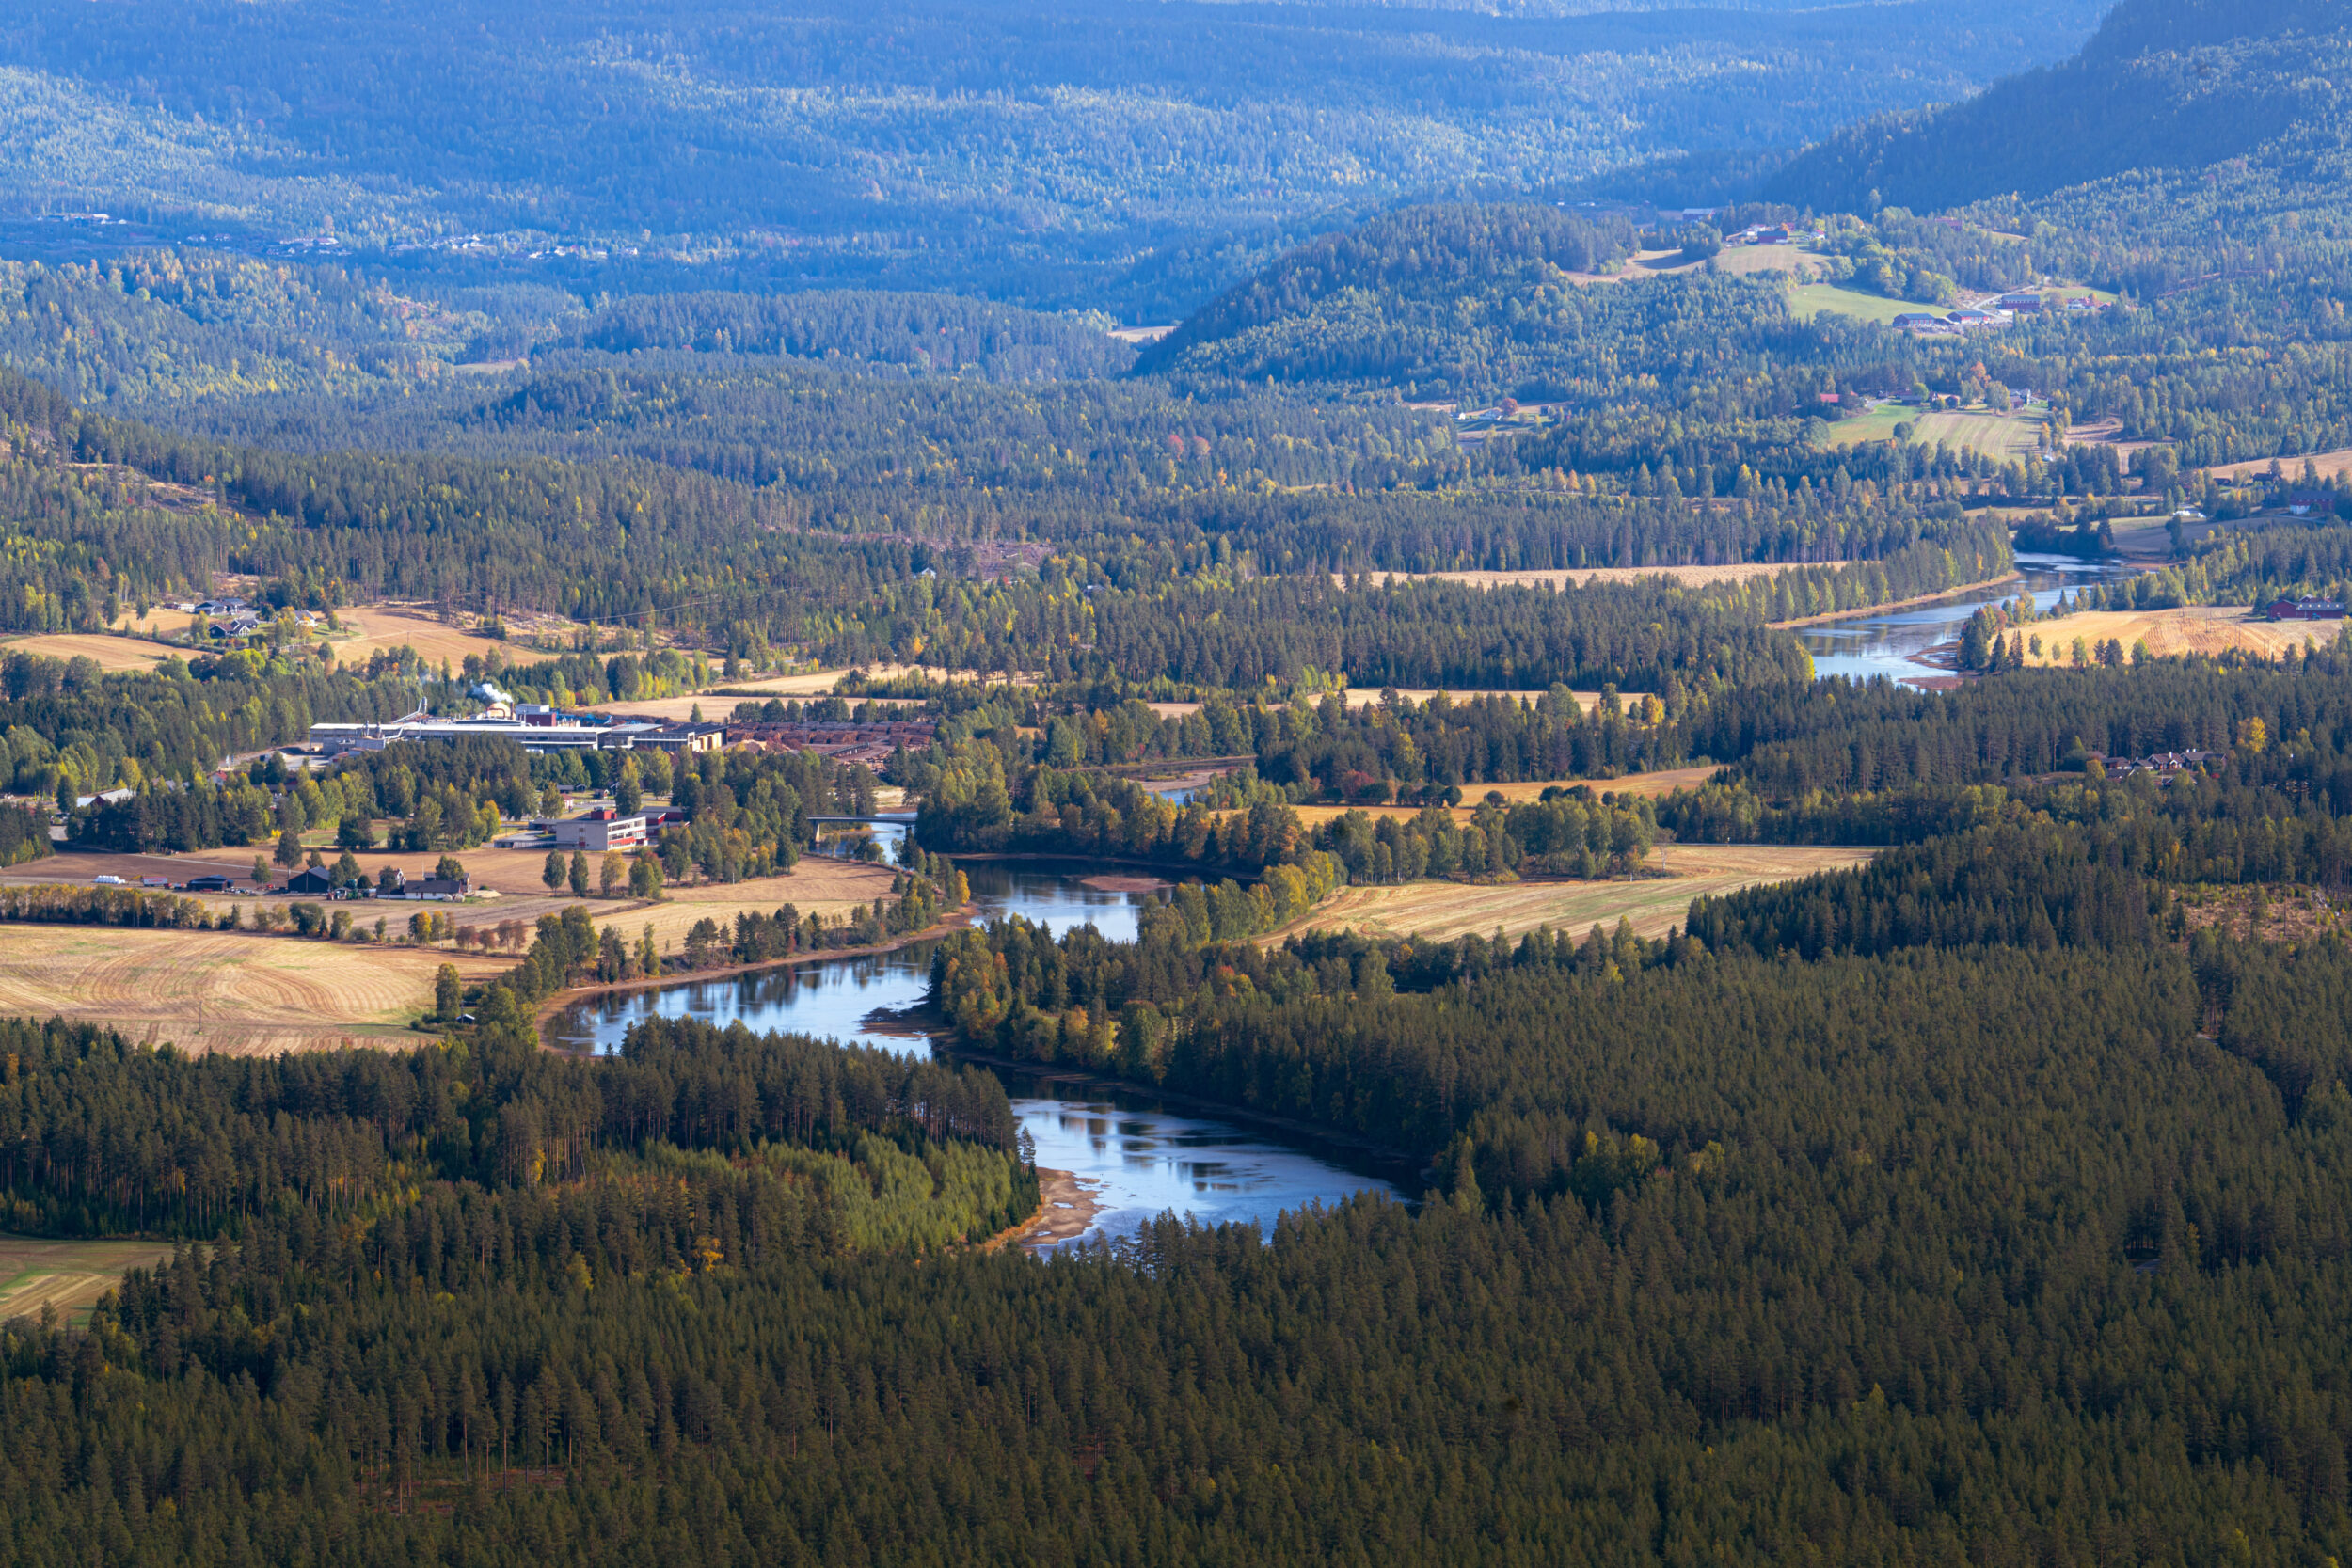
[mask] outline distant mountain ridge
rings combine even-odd
[[[2344,143],[2347,66],[2352,66],[2352,7],[2342,0],[2124,0],[2074,58],[2008,79],[1963,103],[1851,126],[1798,155],[1766,183],[1766,197],[1820,210],[1870,211],[1883,204],[1932,212],[2012,194],[2030,198],[2137,170],[2203,168],[2256,154],[2285,166]]]

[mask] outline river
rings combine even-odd
[[[1084,1238],[1125,1235],[1146,1219],[1169,1210],[1206,1222],[1254,1221],[1269,1230],[1278,1213],[1370,1190],[1403,1196],[1390,1180],[1358,1167],[1341,1151],[1174,1106],[1149,1091],[1058,1079],[1049,1072],[1003,1069],[1016,1117],[1035,1142],[1040,1166],[1073,1172],[1101,1205]],[[932,1049],[927,1037],[890,1020],[925,1001],[932,943],[917,943],[890,953],[621,994],[592,1001],[557,1017],[548,1032],[560,1043],[604,1052],[615,1049],[631,1024],[647,1017],[688,1017],[911,1053]],[[1927,606],[1857,616],[1798,630],[1820,675],[1915,679],[1937,673],[1911,657],[1954,637],[1977,605],[2030,592],[2045,610],[2061,593],[2139,570],[2137,566],[2020,553],[2022,580]],[[1058,931],[1089,923],[1116,941],[1133,939],[1142,895],[1092,890],[1069,872],[967,861],[963,863],[981,920],[1019,915]],[[888,816],[872,820],[873,834],[894,851],[909,819]]]
[[[1979,604],[2015,599],[2021,592],[2031,591],[2038,610],[2047,610],[2061,594],[2145,570],[2139,563],[2022,553],[2014,558],[2023,579],[1912,609],[1861,614],[1798,629],[1793,633],[1813,656],[1817,677],[1842,675],[1860,681],[1881,674],[1899,681],[1915,681],[1946,673],[1914,661],[1913,656],[1955,639]]]
[[[1045,1071],[1001,1070],[1018,1120],[1035,1142],[1040,1167],[1073,1172],[1100,1205],[1091,1226],[1075,1240],[1130,1234],[1142,1221],[1169,1211],[1206,1222],[1255,1221],[1269,1233],[1278,1213],[1370,1190],[1404,1196],[1390,1180],[1342,1163],[1345,1155],[1284,1135],[1173,1107],[1151,1091],[1063,1081]],[[616,1048],[631,1024],[648,1017],[689,1018],[873,1046],[901,1053],[930,1050],[928,1039],[882,1017],[914,1007],[926,999],[932,944],[925,942],[884,954],[604,997],[562,1013],[548,1027],[559,1043],[606,1052]],[[1143,895],[1095,891],[1069,873],[983,862],[963,862],[981,920],[1020,915],[1057,932],[1089,923],[1115,941],[1133,939]],[[892,850],[905,832],[903,820],[882,819],[874,832]]]

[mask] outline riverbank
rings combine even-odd
[[[1006,1073],[1016,1073],[1057,1087],[1103,1095],[1125,1094],[1148,1096],[1172,1109],[1279,1133],[1295,1142],[1343,1152],[1362,1164],[1383,1168],[1387,1180],[1418,1180],[1429,1166],[1429,1158],[1326,1126],[1200,1097],[1178,1090],[1060,1065],[1019,1060],[957,1044],[948,1038],[944,1026],[926,1030],[936,1054]],[[925,1009],[910,1009],[910,1016]]]
[[[979,1250],[991,1252],[1013,1247],[1035,1251],[1075,1239],[1090,1227],[1101,1210],[1100,1200],[1089,1185],[1072,1172],[1041,1167],[1038,1171],[1041,1197],[1038,1209],[1026,1221],[986,1241]]]
[[[2023,572],[2012,570],[2007,574],[1977,582],[1957,586],[1932,594],[1813,616],[1768,624],[1772,629],[1795,629],[1908,609],[1926,607],[2022,579]]]
[[[599,998],[830,962],[884,955],[927,941],[937,940],[972,926],[977,911],[977,903],[967,903],[930,927],[874,944],[804,952],[767,960],[612,982],[601,982],[565,988],[544,998],[534,1009],[533,1025],[544,1040],[546,1028],[556,1014]]]

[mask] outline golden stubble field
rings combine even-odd
[[[539,657],[529,650],[447,626],[424,609],[388,605],[345,608],[337,611],[337,619],[358,635],[331,641],[338,663],[363,663],[376,651],[407,646],[434,664],[446,660],[454,669],[461,669],[467,655],[479,655],[486,660],[496,654],[511,661],[530,662]]]
[[[54,1307],[60,1322],[72,1326],[86,1326],[90,1309],[102,1295],[118,1285],[126,1269],[161,1263],[173,1256],[170,1245],[140,1241],[60,1241],[0,1234],[0,1321],[21,1317],[38,1320],[44,1306]]]
[[[12,638],[0,644],[8,651],[36,655],[64,660],[86,657],[94,659],[105,672],[151,672],[170,657],[186,657],[186,650],[176,650],[135,638],[97,633],[56,633]]]
[[[1500,793],[1510,804],[1538,800],[1546,788],[1586,786],[1597,797],[1613,793],[1621,797],[1661,799],[1679,789],[1700,788],[1721,769],[1711,765],[1629,774],[1617,777],[1521,782],[1464,785],[1464,804],[1452,809],[1456,821],[1470,821],[1488,792]],[[1293,808],[1307,826],[1319,826],[1355,809],[1371,816],[1411,818],[1423,808],[1395,804],[1359,807],[1310,804]]]
[[[2079,636],[2090,650],[2109,639],[2121,642],[2127,654],[2137,641],[2145,643],[2151,656],[2215,655],[2235,648],[2274,659],[2292,648],[2331,643],[2345,624],[2342,622],[2274,622],[2240,607],[2198,606],[2150,611],[2089,611],[2041,622],[2020,628],[2027,639],[2040,636],[2043,651],[2037,657],[2027,648],[2027,663],[2043,666],[2071,663],[2073,641]]]
[[[2275,460],[2279,468],[2291,485],[2299,483],[2305,463],[2309,461],[2323,479],[2342,478],[2352,474],[2352,447],[2301,457],[2280,458]],[[2246,479],[2267,477],[2274,459],[2259,459],[2214,467],[2206,471],[2218,479],[2233,478]]]
[[[1515,883],[1490,887],[1435,882],[1346,888],[1291,927],[1263,940],[1273,942],[1304,929],[1343,929],[1375,936],[1421,936],[1445,941],[1470,934],[1489,936],[1498,928],[1512,938],[1541,927],[1581,934],[1597,924],[1610,931],[1624,918],[1641,937],[1659,937],[1683,923],[1692,899],[1867,863],[1877,851],[1867,848],[1802,847],[1666,845],[1652,850],[1648,866],[1669,875],[1627,880]]]
[[[444,660],[460,669],[467,656],[501,654],[510,661],[538,657],[527,650],[446,626],[427,610],[409,607],[375,605],[345,608],[337,612],[339,620],[357,634],[333,638],[330,643],[339,663],[363,663],[376,651],[406,645],[436,664]],[[191,657],[203,649],[167,646],[135,636],[105,633],[57,633],[9,640],[6,646],[62,659],[89,656],[107,671],[151,670],[169,657]],[[184,613],[158,609],[137,623],[127,611],[121,628],[154,634],[183,634],[197,619]]]
[[[430,1007],[437,968],[452,962],[469,983],[505,972],[519,955],[422,946],[339,943],[253,932],[185,931],[14,923],[0,925],[0,1014],[103,1022],[136,1041],[175,1044],[186,1050],[259,1053],[354,1045],[405,1046],[423,1038],[405,1024]],[[544,854],[528,856],[532,890],[462,904],[362,901],[342,905],[364,928],[381,918],[397,933],[419,910],[443,913],[461,928],[525,921],[576,903],[633,943],[651,924],[659,945],[675,954],[696,921],[707,917],[730,931],[738,911],[771,912],[785,903],[834,920],[890,893],[890,868],[812,856],[787,876],[673,888],[663,903],[550,895],[535,881]],[[368,857],[368,869],[389,859],[421,872],[434,857]],[[30,876],[20,866],[10,881],[87,880],[86,876]],[[519,852],[492,873],[520,884]],[[200,903],[255,908],[261,899],[206,897]],[[199,868],[184,861],[166,863],[181,878]],[[491,852],[467,852],[468,865],[491,862]]]
[[[0,1013],[103,1022],[135,1040],[194,1050],[255,1053],[341,1045],[414,1042],[405,1022],[430,1006],[436,973],[443,962],[453,963],[469,981],[503,971],[512,959],[477,958],[437,949],[345,944],[256,934],[13,924],[0,927]]]
[[[681,949],[689,930],[699,920],[709,917],[732,937],[733,921],[739,912],[771,913],[790,903],[803,918],[814,911],[834,922],[889,895],[893,872],[887,867],[814,855],[803,859],[789,875],[735,882],[672,887],[660,904],[628,903],[597,908],[602,901],[589,900],[590,913],[600,927],[609,925],[633,942],[650,924],[658,943],[670,953]]]

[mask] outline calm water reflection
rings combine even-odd
[[[1818,677],[1844,675],[1858,681],[1882,675],[1898,680],[1915,680],[1943,673],[1914,661],[1913,656],[1956,638],[1979,604],[2015,599],[2022,591],[2032,592],[2038,610],[2047,611],[2061,594],[2140,571],[2140,565],[2021,553],[2015,559],[2024,579],[1930,606],[1850,618],[1797,630],[1794,634],[1812,655]]]
[[[1148,1217],[1170,1211],[1207,1222],[1255,1221],[1269,1228],[1278,1213],[1370,1190],[1401,1196],[1391,1181],[1345,1167],[1321,1150],[1220,1120],[1172,1110],[1149,1093],[1062,1083],[1045,1075],[1006,1072],[1015,1116],[1036,1143],[1041,1165],[1073,1172],[1103,1205],[1089,1236],[1123,1236]],[[887,954],[618,995],[575,1008],[551,1023],[548,1036],[562,1043],[601,1051],[615,1050],[630,1025],[648,1017],[701,1019],[721,1026],[739,1021],[754,1030],[805,1034],[904,1053],[929,1052],[929,1039],[888,1016],[917,1006],[926,997],[932,943]],[[984,919],[1017,913],[1059,933],[1089,923],[1115,941],[1133,939],[1140,895],[1097,891],[1066,874],[967,861],[963,865]],[[875,831],[894,852],[903,827],[883,822]]]

